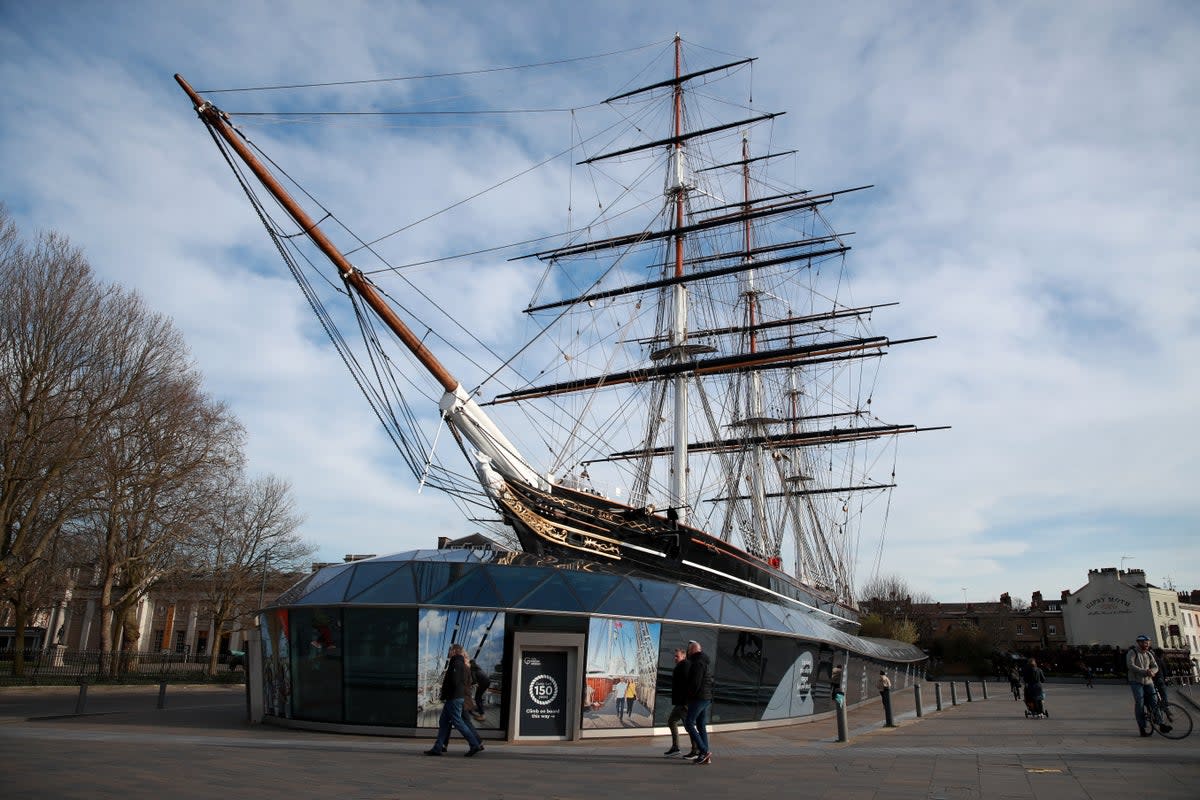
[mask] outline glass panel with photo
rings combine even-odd
[[[291,671],[288,635],[288,609],[277,609],[260,615],[260,629],[262,633],[264,684],[264,712],[268,715],[284,718],[291,717]]]
[[[593,617],[589,623],[588,652],[583,701],[583,728],[625,728],[652,727],[655,704],[661,623],[637,620]]]
[[[451,644],[462,644],[469,659],[478,669],[472,670],[475,681],[471,695],[475,708],[470,711],[464,709],[464,719],[478,729],[500,729],[503,703],[503,668],[505,616],[503,612],[460,609],[420,609],[416,698],[418,727],[437,728],[443,704],[440,693],[448,661],[447,654]]]
[[[812,643],[786,637],[766,636],[764,642],[760,688],[761,719],[776,719],[812,715],[815,709],[813,678],[816,666],[817,646]]]

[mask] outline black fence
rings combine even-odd
[[[228,654],[219,655],[217,674],[207,675],[209,657],[180,653],[106,653],[99,651],[72,651],[50,648],[46,650],[26,650],[22,674],[16,674],[15,652],[11,651],[0,652],[0,686],[29,685],[75,685],[83,683],[100,684],[106,683],[117,684],[182,683],[242,683],[245,677],[242,659]]]

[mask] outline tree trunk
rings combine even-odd
[[[136,671],[140,638],[141,634],[137,618],[137,603],[133,602],[126,606],[121,613],[120,622],[122,631],[121,664],[121,670],[123,674],[132,671]]]
[[[111,677],[113,673],[112,655],[115,623],[114,614],[111,602],[113,588],[111,577],[107,577],[101,589],[100,603],[101,609],[100,640],[100,665],[99,674],[106,677]]]
[[[211,677],[217,675],[219,653],[221,637],[221,631],[225,621],[218,616],[214,616],[212,625],[213,629],[210,633],[212,640],[209,649],[209,655],[208,662],[205,673]]]
[[[25,673],[25,632],[27,625],[27,613],[24,603],[13,601],[15,634],[14,641],[14,654],[12,673],[14,677],[23,677]]]

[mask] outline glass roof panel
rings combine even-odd
[[[276,602],[282,604],[289,604],[297,601],[297,599],[315,590],[352,567],[352,564],[341,564],[324,568],[290,588],[280,595]]]
[[[716,621],[721,619],[721,605],[723,596],[722,593],[698,587],[690,586],[685,587],[695,600],[702,606],[709,617]]]
[[[413,571],[411,565],[401,565],[399,569],[389,575],[384,579],[369,586],[352,599],[355,603],[368,604],[415,604],[417,600]]]
[[[527,609],[543,609],[557,611],[577,612],[586,610],[580,602],[578,598],[558,571],[554,571],[543,583],[520,600],[519,607]]]
[[[665,616],[673,620],[715,623],[716,619],[711,616],[693,595],[693,587],[682,586],[667,610]]]
[[[368,561],[354,564],[354,574],[346,594],[347,600],[352,600],[359,593],[398,569],[400,565],[394,562],[377,562]]]
[[[634,587],[628,579],[621,579],[621,584],[616,591],[610,593],[595,610],[598,613],[626,616],[654,617],[659,615],[643,598],[640,592],[635,591]]]
[[[332,579],[309,591],[301,598],[294,603],[297,605],[328,604],[342,602],[348,586],[353,575],[353,569],[344,569]]]
[[[451,581],[451,564],[439,562],[414,562],[413,566],[417,587],[418,597],[423,602],[445,590]]]
[[[476,566],[463,571],[461,578],[453,582],[449,587],[424,601],[429,604],[489,607],[496,607],[504,605],[494,585],[482,567]]]
[[[562,570],[561,575],[579,598],[585,609],[595,609],[620,581],[620,577],[610,574],[596,573],[579,570]]]
[[[763,621],[763,627],[769,629],[782,632],[790,632],[792,627],[783,620],[784,611],[774,604],[769,602],[757,601],[760,615]]]
[[[517,607],[523,597],[553,574],[554,570],[536,567],[518,567],[494,565],[490,565],[485,568],[490,574],[504,605],[511,607]]]
[[[665,616],[666,610],[680,587],[676,584],[671,584],[658,581],[635,578],[630,578],[629,582],[641,593],[642,597],[653,611],[656,616]]]
[[[722,609],[722,623],[735,627],[762,627],[762,622],[758,612],[756,601],[727,593],[724,598],[724,603]]]

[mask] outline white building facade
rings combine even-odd
[[[1062,595],[1062,607],[1069,645],[1078,646],[1099,645],[1117,647],[1130,647],[1138,635],[1148,635],[1156,648],[1178,649],[1187,648],[1196,649],[1192,643],[1184,641],[1179,596],[1175,591],[1157,587],[1147,583],[1144,571],[1135,568],[1125,571],[1111,567],[1089,570],[1088,583],[1074,592],[1064,591]],[[1200,635],[1200,627],[1191,629],[1193,634]]]

